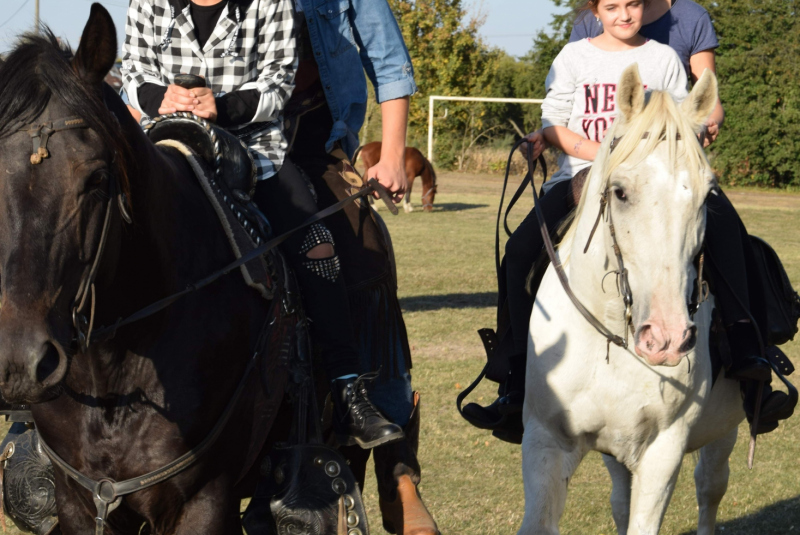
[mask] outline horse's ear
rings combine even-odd
[[[713,111],[716,106],[718,98],[718,86],[716,77],[711,70],[706,68],[688,96],[681,104],[681,111],[689,120],[694,125],[702,125]]]
[[[622,117],[628,122],[641,112],[645,106],[645,96],[643,84],[639,73],[638,64],[634,63],[625,69],[622,75],[617,93],[617,101]]]
[[[90,16],[82,35],[78,49],[72,61],[73,70],[89,85],[99,85],[113,66],[116,60],[117,48],[116,30],[112,18],[106,9],[100,3],[94,3],[91,8]]]

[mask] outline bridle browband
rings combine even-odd
[[[36,165],[40,164],[42,160],[49,157],[49,152],[47,148],[47,144],[51,135],[57,132],[74,129],[83,128],[88,128],[86,121],[80,117],[68,117],[68,118],[57,120],[50,123],[45,123],[33,125],[28,128],[19,131],[27,133],[30,135],[32,142],[32,154],[30,158],[31,164]]]

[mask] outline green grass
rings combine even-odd
[[[476,329],[494,326],[496,284],[494,262],[494,226],[501,183],[499,177],[442,173],[434,213],[414,212],[393,217],[382,211],[393,236],[398,266],[399,290],[413,352],[413,386],[422,393],[422,436],[423,496],[444,534],[514,534],[521,523],[524,500],[521,478],[521,448],[498,441],[488,433],[471,427],[456,413],[455,396],[478,375],[485,359]],[[730,483],[718,517],[718,533],[738,535],[800,533],[800,487],[797,460],[800,456],[800,424],[795,416],[773,433],[759,438],[754,470],[746,469],[747,428],[741,426],[738,443],[732,456]],[[737,189],[730,194],[750,232],[768,240],[780,254],[796,287],[800,282],[800,196]],[[616,534],[609,505],[610,480],[598,453],[586,457],[572,481],[561,529],[564,534]],[[687,456],[661,533],[693,534],[698,518],[693,479],[694,457]],[[381,533],[374,480],[366,483],[365,492],[373,533]],[[473,393],[473,400],[492,400],[496,385],[487,383]],[[783,348],[800,365],[800,343],[791,342]],[[530,196],[525,197],[512,220],[511,227],[531,206]]]

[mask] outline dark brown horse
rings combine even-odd
[[[404,210],[408,213],[414,210],[411,204],[411,194],[414,181],[417,176],[421,176],[424,192],[422,196],[423,210],[429,212],[433,210],[433,204],[437,188],[437,181],[436,174],[432,165],[422,154],[418,149],[411,147],[405,147],[405,167],[408,183],[408,187],[403,202]],[[354,165],[360,155],[367,170],[379,162],[382,142],[372,142],[358,148],[353,158]]]
[[[178,291],[234,260],[223,230],[187,163],[174,149],[158,149],[145,136],[116,93],[101,82],[113,64],[117,50],[115,28],[107,11],[95,3],[74,59],[59,47],[54,35],[24,37],[0,68],[0,262],[0,389],[7,401],[30,403],[41,438],[65,461],[90,479],[126,480],[156,470],[196,447],[208,435],[241,382],[271,305],[234,272],[147,318],[120,328],[115,334],[86,342],[78,335],[87,325],[72,321],[77,296],[89,296],[85,310],[94,327],[110,325],[149,304]],[[286,376],[280,371],[267,376],[270,397],[260,404],[274,410],[258,411],[259,375],[250,374],[245,396],[208,455],[165,482],[127,496],[109,516],[106,534],[241,534],[240,498],[250,492],[254,461],[272,422]],[[56,467],[56,497],[61,528],[65,534],[94,533],[96,510],[92,494]],[[62,126],[49,136],[31,137],[32,125]]]

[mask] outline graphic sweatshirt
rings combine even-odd
[[[589,140],[601,142],[616,117],[616,91],[623,72],[631,64],[637,63],[642,81],[646,90],[666,90],[677,100],[682,101],[687,95],[687,78],[680,60],[672,48],[651,40],[636,48],[622,51],[604,51],[592,44],[588,38],[566,45],[555,59],[546,79],[546,94],[542,107],[542,127],[563,126]],[[559,168],[548,184],[572,178],[576,173],[593,163],[561,153],[558,160]]]

